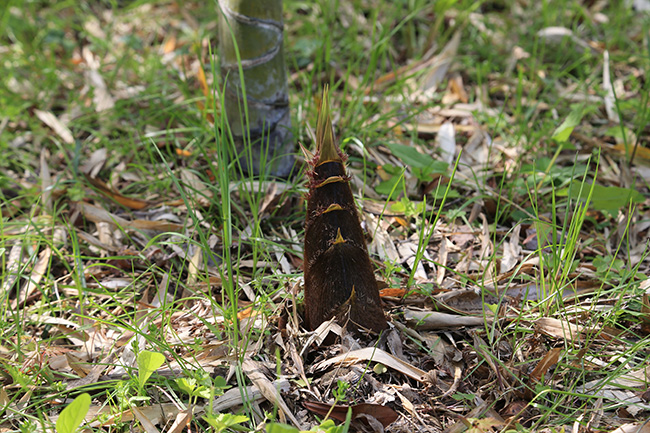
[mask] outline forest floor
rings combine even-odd
[[[294,135],[309,150],[322,90],[328,84],[336,134],[348,158],[348,169],[390,329],[380,335],[354,337],[332,322],[310,333],[303,324],[303,248],[306,185],[304,156],[297,151],[295,173],[288,179],[243,176],[223,139],[216,2],[61,2],[11,1],[0,15],[0,149],[6,156],[0,159],[0,432],[56,431],[128,432],[315,431],[464,432],[650,432],[650,295],[648,245],[650,230],[650,5],[646,0],[538,2],[530,0],[460,1],[388,0],[302,2],[285,0],[285,49]],[[327,331],[337,335],[335,344],[323,344]]]

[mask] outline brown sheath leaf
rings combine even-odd
[[[352,408],[352,418],[353,420],[362,415],[369,415],[376,418],[385,428],[397,419],[399,415],[390,407],[377,404],[364,403],[351,406],[339,404],[333,406],[329,404],[317,402],[304,402],[303,406],[308,409],[317,414],[323,416],[329,415],[332,419],[343,422],[347,416],[348,409]]]

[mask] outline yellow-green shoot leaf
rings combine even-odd
[[[621,208],[628,206],[630,202],[638,204],[642,203],[646,200],[642,194],[634,189],[611,186],[604,186],[596,184],[593,189],[593,193],[591,199],[591,207],[596,210],[608,212],[614,214]],[[566,196],[575,200],[586,200],[591,188],[591,183],[584,183],[581,189],[581,182],[574,180],[570,186],[559,191],[557,196]]]
[[[552,138],[561,143],[566,142],[576,126],[579,124],[582,119],[583,115],[583,106],[578,107],[573,109],[561,125],[557,128],[553,134]]]
[[[300,433],[300,430],[292,426],[291,426],[284,424],[274,423],[271,423],[267,424],[267,432],[270,433]]]
[[[245,416],[226,413],[220,413],[220,414],[209,416],[202,418],[209,423],[217,432],[222,432],[228,430],[248,431],[248,429],[243,428],[242,423],[249,421],[249,418]]]
[[[373,372],[377,374],[383,374],[387,372],[388,371],[386,366],[380,363],[377,363],[373,368]]]
[[[142,351],[138,357],[138,380],[140,388],[142,389],[152,373],[162,366],[165,361],[164,355],[158,352]]]
[[[81,424],[89,410],[91,399],[88,393],[84,393],[75,398],[67,407],[62,410],[56,423],[56,427],[57,433],[74,433]]]
[[[424,169],[432,167],[437,171],[441,171],[445,172],[447,168],[447,164],[441,161],[437,161],[430,155],[421,153],[414,147],[397,143],[391,142],[385,144],[391,151],[393,155],[401,159],[404,164],[410,167]]]

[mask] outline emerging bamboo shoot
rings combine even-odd
[[[333,131],[327,93],[325,89],[316,132],[317,150],[309,162],[310,168],[307,174],[309,179],[309,190],[304,249],[306,327],[313,330],[335,315],[341,324],[353,331],[367,329],[379,332],[387,327],[372,266],[370,260],[344,163],[346,158],[337,145]]]

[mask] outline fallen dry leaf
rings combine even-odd
[[[173,424],[169,428],[165,433],[182,433],[183,431],[189,424],[192,419],[192,411],[191,407],[181,411],[177,414]]]
[[[49,127],[62,139],[64,143],[69,144],[74,144],[74,139],[72,133],[69,128],[65,125],[52,113],[48,111],[43,111],[35,108],[34,112],[39,119]]]
[[[84,202],[77,202],[75,205],[81,212],[84,217],[93,222],[105,222],[117,225],[123,229],[138,230],[136,229],[145,230],[165,231],[184,232],[184,227],[178,224],[172,223],[165,221],[133,220],[129,221],[119,216],[113,214],[103,209]]]
[[[364,413],[377,419],[385,428],[396,420],[399,416],[394,410],[387,406],[376,404],[372,404],[368,403],[353,405],[352,406],[340,404],[333,405],[325,403],[303,401],[303,406],[312,411],[324,417],[328,416],[336,420],[343,422],[346,420],[348,411],[352,409],[352,421]]]
[[[270,402],[278,406],[281,410],[281,417],[286,416],[296,427],[301,428],[301,424],[291,411],[280,394],[278,390],[270,380],[261,372],[259,363],[248,358],[242,362],[242,368],[244,372],[253,383],[260,391],[263,396]]]
[[[557,363],[561,354],[562,350],[561,348],[555,348],[548,351],[535,367],[533,371],[528,377],[529,378],[528,387],[525,392],[525,396],[528,400],[532,400],[534,397],[533,391],[540,382],[541,382],[542,378],[551,367]]]
[[[547,335],[564,339],[569,341],[573,341],[581,338],[584,329],[582,326],[571,323],[565,320],[561,320],[553,318],[541,318],[534,322],[539,331]]]
[[[131,209],[138,210],[144,209],[146,207],[152,205],[148,201],[144,200],[127,197],[111,189],[106,183],[99,179],[86,175],[87,181],[103,195],[112,199],[121,205]]]
[[[380,297],[395,297],[400,298],[405,296],[410,292],[406,289],[398,288],[387,288],[379,291],[380,293]]]
[[[622,425],[609,433],[650,433],[650,420],[643,423],[630,423]]]
[[[431,311],[417,311],[410,309],[404,309],[404,316],[408,325],[417,330],[431,330],[455,328],[466,326],[483,326],[486,322],[491,323],[493,319],[489,317],[461,316]]]
[[[136,406],[132,406],[131,410],[135,417],[139,422],[141,426],[145,431],[147,433],[161,433],[155,426],[154,422],[150,419],[146,413],[142,411]]]
[[[230,389],[213,401],[212,408],[214,412],[222,412],[233,407],[238,406],[243,404],[242,395],[249,403],[264,398],[260,389],[256,385],[251,385],[243,389],[235,388]],[[288,391],[290,386],[288,379],[280,379],[272,382],[272,388],[282,391]]]
[[[427,70],[421,79],[419,88],[423,91],[435,91],[446,75],[450,67],[452,62],[456,56],[460,43],[462,32],[460,31],[456,31],[451,39],[438,55],[427,62],[426,68]]]
[[[456,144],[454,124],[448,121],[442,124],[436,138],[436,142],[442,156],[443,161],[450,165],[453,163],[456,152]]]
[[[52,181],[49,167],[47,161],[47,152],[46,148],[42,148],[40,156],[40,165],[41,171],[40,175],[41,181],[41,187],[42,201],[49,214],[52,210]]]
[[[533,382],[537,382],[541,381],[543,375],[554,365],[558,362],[562,349],[560,348],[555,348],[548,351],[544,357],[538,363],[533,371],[529,377],[531,380],[530,386],[534,386]]]
[[[380,349],[371,347],[355,350],[320,362],[312,366],[314,370],[324,369],[330,366],[339,364],[344,365],[351,365],[363,361],[372,361],[380,363],[397,371],[411,378],[421,382],[425,381],[425,377],[426,372]]]
[[[29,278],[27,282],[20,292],[18,298],[11,301],[12,308],[16,308],[24,303],[34,292],[38,288],[40,283],[50,264],[50,260],[52,255],[52,250],[48,245],[39,255],[39,257],[33,268]]]

